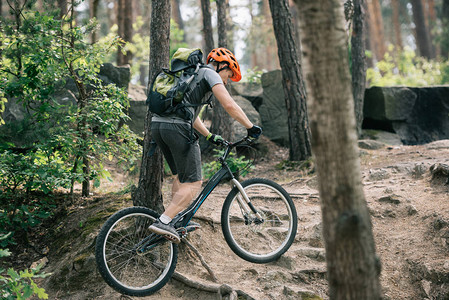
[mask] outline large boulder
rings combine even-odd
[[[286,107],[283,87],[282,82],[282,74],[281,70],[276,70],[270,72],[264,73],[261,78],[263,90],[263,101],[258,110],[260,114],[262,124],[264,131],[264,135],[271,140],[284,146],[288,146],[289,142],[288,123],[287,111]]]
[[[250,101],[254,108],[258,111],[263,102],[263,89],[261,85],[262,84],[245,82],[239,83],[241,82],[237,83],[232,83],[231,86],[231,94],[232,96],[237,95],[239,95]]]
[[[254,107],[252,103],[247,99],[241,96],[233,96],[233,98],[246,114],[251,122],[254,124],[261,124],[260,116],[259,114]],[[241,125],[236,121],[234,121],[234,126],[235,140],[245,137],[247,134],[247,130]]]
[[[102,81],[104,85],[114,83],[119,87],[127,89],[130,79],[130,67],[128,66],[116,67],[109,63],[105,63],[100,68],[98,76]],[[64,105],[71,104],[76,105],[76,99],[73,97],[78,95],[78,91],[72,78],[68,78],[63,86],[62,86],[55,92],[53,96],[57,103]],[[5,110],[2,115],[5,122],[15,122],[22,121],[27,114],[25,109],[18,99],[13,99],[9,98],[5,106]]]
[[[404,144],[409,145],[423,144],[438,140],[449,138],[449,86],[436,86],[434,87],[413,88],[407,87],[374,87],[367,89],[365,93],[364,112],[364,122],[363,127],[366,129],[380,129],[392,132],[398,134]]]

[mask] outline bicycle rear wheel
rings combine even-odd
[[[123,294],[134,296],[146,296],[152,294],[160,289],[166,284],[173,274],[177,262],[178,246],[167,241],[162,237],[148,231],[148,227],[160,216],[156,212],[144,207],[130,207],[119,211],[110,217],[102,227],[97,237],[95,254],[98,270],[108,285]]]
[[[250,201],[250,205],[247,204],[237,187],[234,187],[228,195],[223,205],[221,220],[223,233],[226,241],[232,250],[240,257],[248,261],[256,263],[265,263],[273,261],[277,259],[288,250],[294,240],[297,229],[297,213],[293,202],[287,192],[280,186],[274,182],[266,179],[256,178],[242,182],[241,184]],[[260,215],[258,216],[249,208],[251,204]],[[240,202],[238,198],[242,198]]]

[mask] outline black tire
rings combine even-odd
[[[131,207],[120,210],[110,217],[102,227],[97,237],[95,253],[97,265],[99,272],[108,285],[120,293],[132,296],[146,296],[152,294],[160,289],[166,284],[173,274],[177,262],[178,246],[148,231],[148,227],[160,216],[156,212],[144,207]],[[159,242],[153,243],[151,249],[144,251],[137,246],[143,240],[149,240],[151,239]]]
[[[223,233],[226,241],[235,254],[245,260],[255,263],[265,263],[274,261],[287,251],[293,242],[297,231],[297,214],[293,201],[287,192],[279,185],[267,179],[255,178],[241,183],[252,205],[263,216],[263,221],[257,219],[255,214],[250,210],[247,204],[245,204],[250,214],[245,216],[240,206],[238,199],[239,196],[243,198],[237,187],[234,187],[228,195],[223,205],[221,220]]]

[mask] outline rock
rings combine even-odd
[[[243,97],[248,100],[249,100],[256,110],[260,110],[259,109],[263,102],[263,89],[261,85],[256,83],[243,82],[241,83],[232,83],[231,86],[231,94],[233,98],[238,95]]]
[[[366,89],[364,103],[364,129],[378,129],[396,133],[400,136],[402,142],[407,145],[425,144],[435,141],[449,138],[449,118],[447,117],[449,113],[449,86],[439,86],[435,87],[412,88],[406,87],[374,87]]]
[[[359,148],[363,149],[372,150],[376,150],[385,147],[385,145],[384,143],[373,140],[359,140],[358,143]]]
[[[445,139],[447,140],[441,140],[437,141],[427,144],[427,148],[430,149],[449,149],[449,139]]]
[[[363,129],[362,132],[363,139],[371,139],[384,144],[387,145],[394,146],[398,146],[403,145],[403,144],[399,135],[394,133],[381,130],[377,130],[369,129],[371,130]]]
[[[281,69],[262,74],[263,102],[259,109],[260,115],[264,130],[264,135],[273,141],[283,146],[287,146],[289,142],[288,123],[287,113],[282,82],[282,74]]]
[[[415,206],[414,206],[410,204],[410,205],[407,206],[406,209],[408,215],[411,216],[417,214],[418,212]]]
[[[389,172],[385,169],[370,169],[369,171],[369,175],[368,177],[370,181],[379,181],[384,180],[390,178],[390,176]]]
[[[294,259],[285,255],[284,255],[274,262],[273,262],[269,264],[274,265],[290,270],[292,270],[295,264],[295,263]]]
[[[324,262],[325,260],[325,249],[323,248],[301,248],[295,251],[295,253],[299,256],[305,256],[309,258],[313,259],[317,261]]]
[[[234,96],[233,98],[236,102],[242,109],[248,117],[253,124],[256,124],[261,125],[261,119],[259,114],[255,108],[250,101],[241,96]],[[237,140],[246,136],[247,135],[247,131],[241,124],[234,120],[234,127],[235,139]],[[263,128],[265,135],[265,125]]]
[[[379,202],[395,204],[397,205],[401,203],[401,201],[397,195],[387,195],[389,196],[382,197],[377,200]]]
[[[283,293],[283,295],[287,297],[287,299],[294,299],[301,300],[299,299],[316,300],[322,300],[322,298],[313,292],[303,289],[299,288],[295,286],[295,287],[284,286]]]
[[[420,178],[427,172],[428,168],[424,163],[419,163],[418,165],[417,163],[413,169],[412,174],[414,178],[418,179]]]
[[[324,240],[322,234],[322,223],[317,223],[319,224],[315,224],[311,229],[312,232],[307,236],[308,238],[308,244],[313,247],[322,248],[324,248]]]
[[[48,264],[48,258],[46,257],[44,257],[42,258],[37,261],[32,263],[30,267],[32,269],[34,269],[38,267],[38,266],[42,266],[40,267],[43,268]]]

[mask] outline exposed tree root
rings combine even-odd
[[[206,262],[203,257],[200,253],[199,250],[188,241],[184,239],[181,241],[186,244],[189,248],[199,259],[202,265],[207,271],[211,277],[214,283],[206,283],[193,280],[175,271],[172,278],[181,282],[192,288],[199,290],[217,294],[219,296],[218,299],[237,300],[241,296],[248,300],[256,300],[246,293],[240,290],[236,290],[230,286],[226,284],[219,284],[217,278],[212,270]]]
[[[188,241],[184,239],[183,241],[196,255],[199,259],[204,268],[205,268],[211,277],[213,282],[218,282],[218,280],[214,273],[202,256],[196,248],[195,246],[194,246]]]
[[[220,296],[219,299],[223,299],[224,297],[230,296],[226,299],[232,300],[230,299],[237,299],[241,296],[248,300],[256,300],[246,293],[240,290],[236,290],[230,286],[226,284],[211,283],[207,283],[196,281],[185,276],[176,271],[175,271],[172,278],[181,282],[192,288],[203,291],[212,293],[216,293]]]

